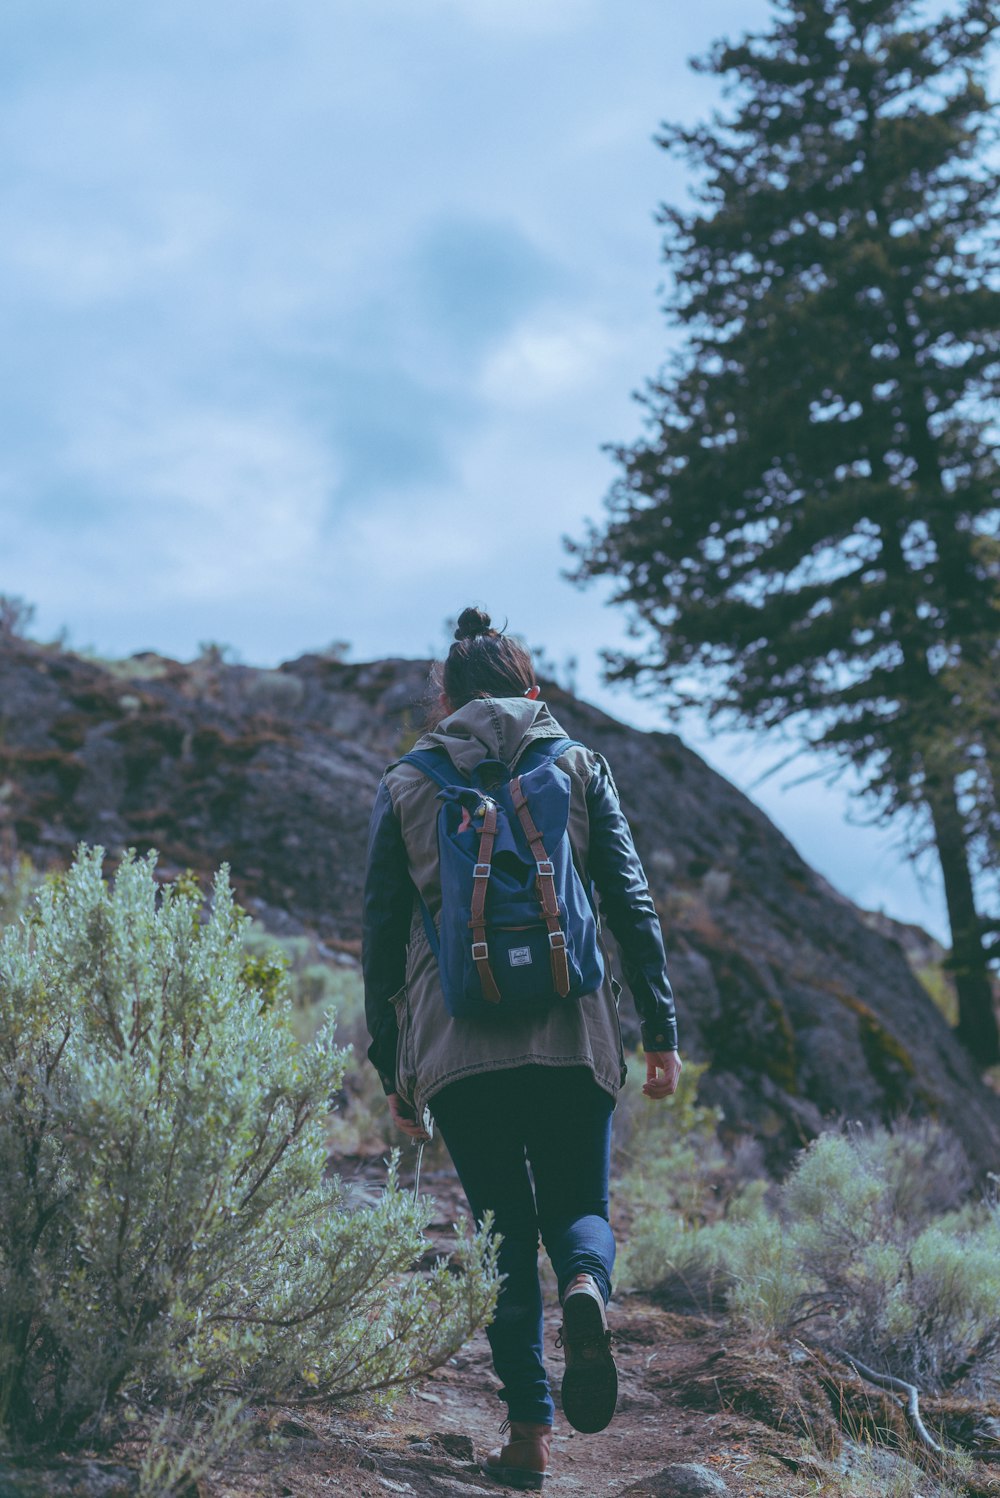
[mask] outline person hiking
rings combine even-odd
[[[414,1141],[426,1140],[431,1119],[441,1131],[475,1220],[492,1212],[503,1278],[494,1319],[486,1331],[507,1412],[505,1445],[485,1458],[484,1473],[513,1487],[540,1489],[549,1463],[555,1409],[543,1355],[543,1312],[538,1271],[539,1234],[555,1271],[562,1310],[562,1413],[573,1428],[591,1434],[609,1425],[617,1402],[617,1376],[606,1315],[615,1251],[608,1201],[611,1116],[626,1073],[617,1008],[619,990],[600,943],[598,916],[614,934],[640,1019],[647,1077],[642,1091],[655,1100],[674,1093],[681,1069],[674,1006],[658,918],[610,770],[603,757],[567,737],[540,696],[530,654],[518,639],[491,627],[489,615],[470,607],[460,615],[451,649],[434,677],[442,717],[408,755],[389,766],[379,786],[370,821],[364,900],[363,965],[370,1059],[380,1075],[393,1122]],[[504,921],[504,902],[527,915]]]

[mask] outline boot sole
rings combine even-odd
[[[601,1305],[592,1295],[579,1293],[568,1295],[563,1308],[563,1343],[566,1365],[561,1388],[562,1407],[567,1420],[579,1433],[598,1433],[610,1424],[616,1409],[618,1393],[618,1373],[608,1342],[608,1333]]]
[[[544,1480],[547,1474],[543,1472],[532,1472],[519,1469],[482,1463],[480,1469],[482,1473],[501,1485],[522,1490],[535,1491],[542,1490]]]

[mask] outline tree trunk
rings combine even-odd
[[[986,1067],[1000,1062],[1000,1042],[987,959],[982,937],[982,925],[977,914],[964,827],[955,796],[953,781],[946,778],[937,788],[930,807],[943,878],[952,939],[951,965],[958,993],[959,1018],[957,1034],[980,1066]]]

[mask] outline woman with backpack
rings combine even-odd
[[[380,1075],[393,1120],[409,1138],[426,1140],[428,1113],[440,1128],[474,1216],[493,1213],[503,1284],[488,1338],[508,1411],[507,1442],[487,1457],[483,1472],[513,1487],[539,1489],[549,1463],[554,1407],[543,1357],[543,1319],[537,1260],[539,1234],[555,1270],[562,1309],[562,1412],[576,1430],[595,1433],[611,1423],[617,1399],[617,1377],[606,1316],[615,1251],[608,1206],[611,1115],[626,1074],[617,1009],[618,991],[599,938],[600,920],[613,931],[639,1015],[647,1068],[646,1095],[657,1100],[674,1093],[680,1072],[676,1022],[659,921],[610,770],[601,755],[567,738],[540,697],[530,655],[518,640],[492,628],[482,610],[465,609],[438,680],[442,718],[381,780],[370,823],[364,903],[363,961],[370,1058]]]

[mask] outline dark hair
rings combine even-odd
[[[474,698],[520,696],[537,683],[530,653],[520,641],[492,627],[489,615],[479,608],[470,607],[463,610],[458,619],[453,644],[444,663],[437,668],[436,681],[452,708],[456,710]]]

